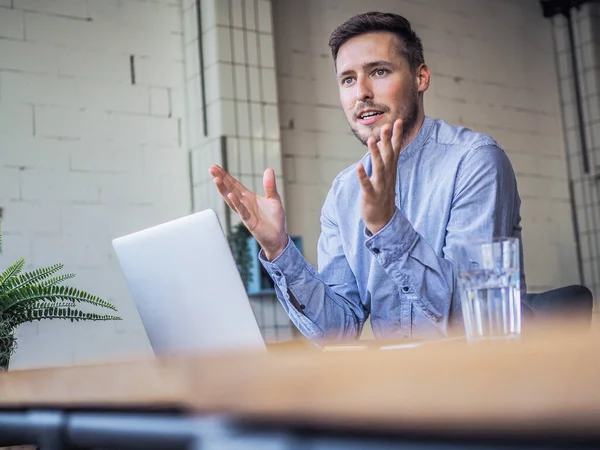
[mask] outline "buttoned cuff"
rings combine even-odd
[[[365,227],[365,235],[369,237],[365,240],[365,246],[369,250],[385,271],[389,274],[399,287],[402,297],[411,301],[419,301],[414,282],[408,273],[401,269],[410,251],[417,243],[419,236],[410,223],[400,211],[396,209],[393,217],[380,231],[373,235]]]
[[[397,208],[392,218],[378,233],[372,234],[365,226],[365,235],[367,238],[365,242],[366,247],[383,266],[407,253],[415,244],[418,238],[418,234],[406,218]]]
[[[298,279],[305,263],[304,258],[289,236],[288,238],[288,242],[283,252],[272,261],[269,261],[261,248],[258,256],[261,263],[267,272],[278,285],[278,281],[285,277],[287,286],[288,285]]]
[[[298,311],[292,303],[290,299],[289,286],[302,277],[302,272],[306,265],[306,261],[289,236],[287,246],[280,255],[272,261],[268,261],[262,249],[258,256],[261,263],[274,282],[277,294],[286,312],[302,333],[308,338],[314,341],[323,338],[324,332],[302,312]],[[301,298],[295,298],[299,303],[302,310],[306,307]]]

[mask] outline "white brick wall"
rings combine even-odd
[[[598,175],[600,171],[600,93],[598,89],[600,82],[600,36],[598,32],[600,23],[600,9],[598,4],[590,2],[573,11],[572,20],[574,44],[579,84],[579,97],[582,108],[581,122],[577,113],[575,101],[575,88],[567,22],[564,16],[558,15],[553,18],[555,39],[561,97],[566,134],[566,144],[570,165],[570,175],[573,185],[575,206],[578,223],[583,281],[594,293],[597,306],[600,295],[600,198],[598,194]],[[584,172],[584,161],[580,139],[580,127],[583,128],[589,172]]]
[[[280,100],[281,137],[290,232],[304,235],[305,252],[310,262],[316,263],[316,245],[320,207],[335,174],[361,157],[366,151],[350,133],[339,103],[330,52],[327,43],[330,32],[351,15],[368,10],[383,10],[403,14],[411,21],[423,40],[426,60],[432,71],[431,87],[425,95],[427,114],[492,135],[507,151],[515,167],[522,199],[523,231],[526,267],[530,289],[534,291],[546,289],[578,281],[568,192],[558,87],[550,22],[543,18],[538,1],[488,0],[395,0],[373,0],[367,8],[364,3],[327,0],[307,0],[296,2],[273,0],[274,27],[278,83]]]
[[[76,285],[115,302],[125,320],[117,323],[81,324],[50,322],[25,325],[19,332],[19,348],[12,367],[66,364],[133,356],[150,351],[146,337],[110,246],[111,238],[188,213],[191,206],[187,150],[192,153],[195,206],[224,209],[205,170],[220,158],[219,137],[226,134],[229,165],[245,184],[260,191],[262,165],[275,167],[285,198],[290,233],[303,235],[307,259],[315,264],[320,207],[335,174],[361,157],[365,150],[350,133],[340,108],[327,41],[330,31],[350,15],[365,10],[364,3],[332,0],[273,1],[259,0],[205,0],[202,5],[208,136],[203,135],[197,20],[194,0],[0,0],[0,206],[4,211],[4,250],[0,257],[0,268],[23,255],[31,268],[60,261],[77,274]],[[432,85],[426,96],[426,113],[493,135],[507,149],[516,170],[522,196],[526,268],[531,289],[540,290],[577,281],[557,83],[550,29],[535,0],[375,0],[367,8],[400,12],[410,18],[424,41],[426,59],[433,72]],[[129,65],[132,55],[135,68],[134,85]]]
[[[12,362],[13,367],[67,364],[135,356],[149,353],[148,341],[111,248],[111,238],[189,213],[191,205],[185,126],[183,33],[181,1],[165,0],[152,2],[89,0],[0,0],[0,206],[3,210],[4,248],[0,258],[0,267],[4,267],[20,256],[26,257],[29,269],[59,262],[65,263],[65,271],[75,273],[74,285],[113,301],[124,319],[121,323],[75,323],[54,321],[24,325],[19,331],[19,348]],[[130,74],[130,55],[135,63],[135,85]]]
[[[280,177],[281,153],[277,92],[270,0],[207,0],[202,2],[202,30],[203,70],[199,73],[197,12],[194,3],[184,9],[184,37],[186,48],[186,77],[191,88],[187,99],[188,109],[194,120],[189,128],[189,142],[193,157],[194,204],[197,209],[211,207],[216,209],[224,224],[227,220],[227,212],[207,170],[211,164],[226,164],[221,160],[220,137],[227,137],[227,169],[251,190],[263,193],[262,176],[266,167],[274,167]],[[202,119],[206,107],[207,125],[206,133],[198,123]],[[204,101],[199,87],[203,77],[205,91]],[[234,213],[230,220],[235,224],[236,218]],[[279,189],[283,193],[284,186],[282,182]]]

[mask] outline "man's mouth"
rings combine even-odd
[[[359,123],[366,125],[369,125],[379,120],[379,119],[384,113],[379,111],[375,111],[371,110],[372,111],[367,111],[359,113],[357,117]]]

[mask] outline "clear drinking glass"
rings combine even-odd
[[[521,307],[519,242],[518,238],[497,238],[487,241],[469,243],[453,247],[453,254],[458,271],[458,281],[466,336],[469,342],[476,342],[495,339],[506,339],[518,337],[521,332]]]

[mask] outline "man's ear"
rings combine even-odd
[[[424,92],[428,89],[430,82],[430,70],[426,64],[421,64],[417,70],[416,76],[417,88],[417,92]]]

